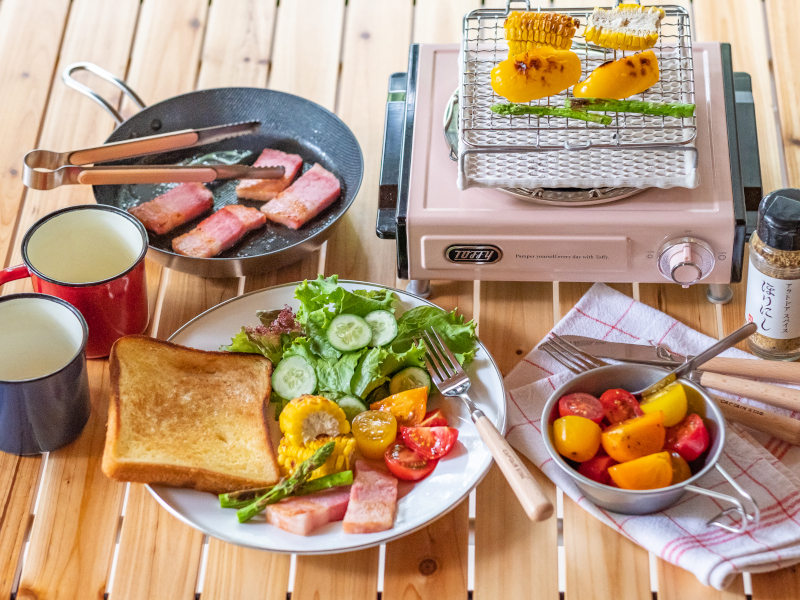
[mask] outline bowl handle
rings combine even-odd
[[[741,500],[735,497],[692,485],[686,485],[685,489],[694,493],[707,496],[733,504],[734,506],[725,509],[707,522],[708,525],[713,525],[734,533],[743,533],[750,524],[757,524],[760,520],[760,510],[757,504],[750,494],[743,489],[720,465],[716,463],[715,467],[734,489],[741,498],[753,508],[749,513]],[[723,523],[719,520],[731,513],[737,513],[739,517],[739,525],[734,527]]]

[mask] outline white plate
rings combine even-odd
[[[429,402],[429,408],[440,407],[445,413],[450,424],[459,430],[458,444],[448,456],[441,460],[432,474],[417,484],[400,482],[398,507],[394,527],[387,531],[369,534],[344,534],[341,522],[331,523],[307,536],[292,534],[265,523],[262,515],[245,524],[238,523],[234,510],[220,508],[216,496],[192,490],[155,486],[146,486],[158,502],[179,520],[211,536],[242,546],[280,552],[304,554],[321,554],[356,550],[373,546],[395,539],[421,528],[455,507],[479,482],[489,469],[492,458],[474,426],[462,401],[435,394]],[[283,308],[286,304],[297,310],[294,289],[298,284],[294,283],[255,292],[227,301],[203,313],[177,331],[169,340],[175,343],[204,350],[217,350],[245,325],[259,325],[255,311]],[[484,347],[480,345],[476,358],[466,369],[472,381],[470,396],[476,404],[501,432],[505,431],[506,410],[503,383],[498,368]],[[397,304],[397,315],[413,307],[432,304],[423,299],[394,289],[401,301]],[[380,289],[384,287],[361,282],[339,281],[347,289]],[[273,426],[272,442],[276,445],[281,437],[276,422],[271,419]]]

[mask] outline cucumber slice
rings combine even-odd
[[[364,402],[368,405],[378,402],[391,395],[389,387],[390,387],[388,381],[370,392]]]
[[[272,377],[272,387],[276,394],[285,399],[290,400],[305,394],[312,394],[316,391],[317,381],[315,370],[307,360],[300,356],[292,356],[282,359],[275,368]]]
[[[384,310],[376,310],[367,314],[364,318],[369,325],[372,331],[372,338],[368,346],[375,347],[384,346],[391,342],[397,336],[398,330],[397,322],[394,316],[391,312]]]
[[[328,330],[327,335],[329,341],[333,347],[340,351],[345,352],[354,351],[367,346],[370,342],[372,338],[372,331],[369,324],[361,317],[354,315],[346,314],[342,314],[335,317],[332,321]]]
[[[432,391],[431,384],[431,379],[428,373],[424,369],[417,367],[407,367],[399,372],[391,379],[389,388],[392,395],[411,389],[421,387],[427,387],[430,393]]]
[[[368,410],[368,407],[360,399],[350,395],[346,395],[338,400],[337,403],[344,412],[348,421],[352,423],[353,418],[359,414]]]

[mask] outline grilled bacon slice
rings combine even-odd
[[[286,531],[299,535],[308,535],[318,528],[331,522],[343,520],[350,498],[350,488],[346,487],[323,491],[314,494],[286,499],[276,504],[267,506],[266,513],[266,519],[268,523]]]
[[[293,229],[298,229],[333,203],[340,196],[341,188],[338,178],[318,164],[316,164],[274,199],[259,209],[272,221],[283,224]]]
[[[285,170],[282,179],[249,179],[241,180],[236,189],[238,198],[260,201],[267,201],[274,198],[291,184],[303,164],[303,160],[299,155],[285,153],[274,149],[266,148],[260,155],[253,166],[258,167],[264,167],[283,166]]]
[[[247,233],[262,226],[266,223],[266,217],[256,209],[238,205],[230,205],[224,207],[204,220],[193,230],[176,238],[172,242],[173,251],[183,255],[200,258],[211,258],[236,244]]]
[[[131,208],[128,211],[139,220],[148,230],[160,235],[168,232],[183,224],[192,220],[213,208],[213,194],[201,183],[183,183],[152,200]]]
[[[356,470],[355,479],[350,491],[350,500],[343,522],[343,532],[348,533],[373,533],[387,530],[393,527],[396,505],[398,480],[389,474],[372,468],[365,461],[357,461],[355,466]]]

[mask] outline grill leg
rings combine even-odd
[[[707,292],[706,294],[709,301],[715,304],[726,304],[731,301],[733,294],[731,286],[728,284],[708,284]]]
[[[406,288],[407,292],[414,294],[423,298],[428,298],[431,294],[431,289],[430,280],[410,280]]]

